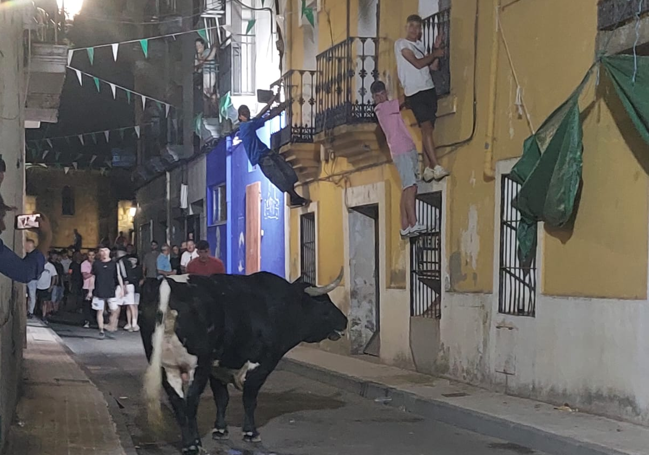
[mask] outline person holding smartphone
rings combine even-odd
[[[40,214],[39,225],[37,229],[38,237],[38,245],[36,249],[22,258],[15,254],[10,248],[6,246],[0,237],[0,273],[15,281],[22,283],[29,283],[30,281],[38,279],[43,272],[52,241],[52,235],[49,222],[43,214]],[[5,218],[8,212],[14,211],[12,207],[6,205],[0,194],[0,236],[6,229]]]

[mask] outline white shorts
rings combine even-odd
[[[105,303],[108,302],[109,309],[112,311],[118,310],[120,299],[116,298],[102,299],[104,298],[93,297],[92,302],[92,309],[99,311],[104,311],[105,307]]]
[[[393,157],[393,161],[399,173],[401,180],[403,189],[405,189],[417,185],[417,181],[419,178],[419,158],[417,150],[412,150],[410,153],[398,155]]]
[[[120,305],[139,305],[140,295],[139,293],[135,293],[135,286],[131,284],[126,285],[127,291],[127,295],[120,299]],[[119,293],[121,295],[121,289]]]

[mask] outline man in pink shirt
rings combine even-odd
[[[81,271],[83,278],[83,288],[84,296],[83,307],[85,323],[84,324],[84,328],[90,328],[90,323],[93,319],[93,312],[91,306],[95,284],[95,278],[92,272],[93,264],[95,260],[95,251],[91,249],[88,253],[87,258],[81,265]]]
[[[370,89],[376,103],[375,112],[380,125],[384,132],[389,146],[393,161],[400,175],[403,191],[400,204],[401,218],[401,228],[400,232],[402,237],[414,237],[426,231],[426,227],[417,222],[415,205],[417,192],[417,183],[419,172],[419,155],[413,140],[400,113],[400,103],[397,99],[389,100],[385,84],[380,81],[375,81]]]

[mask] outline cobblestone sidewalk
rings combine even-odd
[[[30,324],[27,328],[27,348],[24,355],[23,384],[23,393],[17,409],[17,418],[12,426],[9,438],[8,454],[35,455],[125,455],[116,428],[103,395],[70,356],[61,343],[60,339],[47,327]]]

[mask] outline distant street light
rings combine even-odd
[[[83,5],[83,0],[57,0],[58,5],[59,9],[65,12],[66,19],[71,19],[75,16],[80,13]]]

